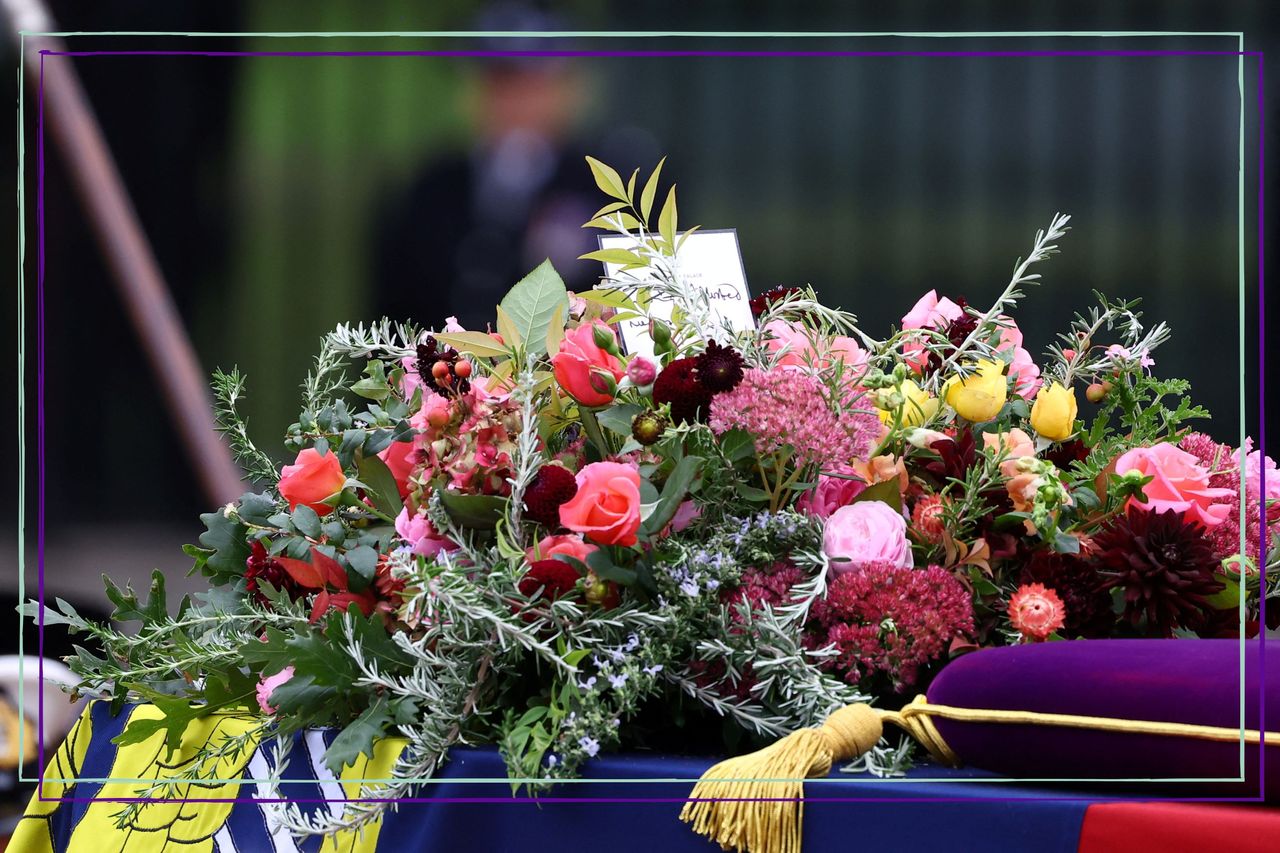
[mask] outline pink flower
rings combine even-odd
[[[278,488],[280,494],[288,503],[292,511],[299,505],[307,505],[321,517],[333,511],[333,507],[322,502],[343,489],[347,478],[334,452],[327,452],[322,456],[315,448],[306,448],[298,454],[294,464],[282,467]]]
[[[552,359],[553,369],[557,382],[573,399],[584,406],[595,407],[603,406],[611,402],[614,396],[604,379],[607,373],[615,383],[623,378],[624,370],[621,360],[596,344],[594,336],[597,327],[612,336],[614,332],[604,323],[595,321],[566,331],[558,353]]]
[[[653,384],[657,376],[657,366],[653,361],[641,355],[635,355],[627,365],[626,374],[633,384],[639,387],[645,387]]]
[[[1105,354],[1109,356],[1116,361],[1123,360],[1132,361],[1134,357],[1129,349],[1118,344],[1112,344],[1106,348]],[[1154,365],[1154,361],[1145,351],[1140,358],[1140,366],[1144,368]]]
[[[1161,512],[1172,510],[1182,513],[1186,520],[1199,523],[1207,528],[1219,525],[1230,511],[1230,506],[1214,501],[1230,495],[1230,490],[1210,487],[1208,470],[1197,462],[1196,457],[1165,441],[1148,448],[1135,448],[1120,456],[1116,462],[1115,474],[1120,475],[1133,471],[1155,478],[1144,487],[1146,503],[1131,497],[1129,505],[1139,505],[1152,511]]]
[[[679,532],[685,529],[703,514],[701,509],[693,500],[684,500],[677,508],[669,525],[669,531],[673,533]]]
[[[1263,456],[1260,450],[1252,450],[1246,457],[1244,476],[1247,497],[1251,501],[1262,501],[1268,503],[1267,512],[1268,521],[1280,520],[1280,472],[1275,461],[1269,457]],[[1265,493],[1263,488],[1265,478]]]
[[[585,563],[589,555],[597,550],[597,546],[586,543],[581,535],[575,534],[560,534],[545,537],[537,543],[535,547],[529,549],[526,556],[531,563],[541,560],[551,559],[559,555],[567,556]]]
[[[1048,589],[1042,584],[1034,583],[1021,586],[1011,598],[1008,613],[1012,624],[1026,639],[1038,641],[1047,639],[1052,633],[1062,627],[1065,621],[1065,607],[1061,599],[1053,589]]]
[[[823,536],[823,550],[830,560],[831,570],[837,574],[855,571],[869,563],[884,562],[897,567],[908,568],[913,567],[913,557],[906,533],[906,524],[902,514],[880,501],[867,500],[855,503],[837,509],[826,521]]]
[[[815,464],[831,470],[867,456],[884,428],[878,417],[868,412],[848,412],[843,417],[836,414],[827,400],[825,385],[816,377],[783,368],[766,371],[756,369],[748,370],[741,383],[733,390],[715,395],[710,406],[710,426],[718,436],[738,427],[754,436],[757,451],[764,456],[791,447],[797,465]]]
[[[902,319],[902,330],[923,329],[936,329],[945,330],[950,323],[964,316],[963,308],[946,297],[939,299],[935,290],[931,290],[924,295]],[[903,347],[904,360],[918,372],[928,360],[922,340],[906,340]]]
[[[585,466],[577,475],[578,490],[573,499],[560,507],[560,522],[569,529],[580,533],[600,544],[630,546],[637,544],[640,524],[640,478],[636,469],[628,465],[614,462],[597,462]]]
[[[854,477],[851,470],[847,469],[841,472],[845,476],[820,475],[815,487],[800,497],[795,506],[798,510],[822,519],[829,518],[837,509],[849,505],[868,485],[862,480]]]
[[[269,704],[270,698],[275,689],[287,682],[294,676],[295,669],[291,664],[274,675],[261,677],[256,689],[256,696],[260,709],[264,714],[271,715],[275,713],[277,708]]]
[[[395,526],[397,534],[410,545],[413,553],[427,557],[434,557],[442,551],[454,551],[457,545],[436,531],[424,512],[410,515],[408,507],[404,507],[396,519]]]
[[[782,354],[776,360],[777,366],[827,368],[841,361],[846,372],[862,372],[869,356],[855,339],[844,336],[835,336],[825,339],[819,338],[817,346],[801,324],[776,318],[765,325],[764,331],[770,334],[765,339],[765,346],[772,355]]]
[[[1041,387],[1040,370],[1033,360],[1031,355],[1023,346],[1023,335],[1011,318],[1001,317],[1002,321],[1007,322],[1008,326],[1002,326],[999,331],[999,342],[996,348],[997,352],[1012,352],[1012,360],[1009,366],[1008,374],[1014,381],[1014,391],[1025,399],[1032,399]]]

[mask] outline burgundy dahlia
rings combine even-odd
[[[469,373],[465,370],[468,376],[460,376],[458,372],[460,360],[460,352],[449,347],[440,345],[434,336],[429,335],[424,343],[417,344],[417,360],[415,366],[420,379],[428,387],[437,394],[447,397],[466,393],[470,390]],[[470,368],[470,362],[462,362]]]
[[[966,309],[967,303],[964,297],[958,297],[955,302],[962,312],[960,317],[950,321],[945,327],[939,325],[939,330],[946,335],[952,348],[958,348],[978,326],[978,319],[970,314]],[[939,351],[931,352],[924,368],[925,375],[932,375],[942,367],[943,357]]]
[[[705,352],[696,359],[696,375],[700,383],[713,394],[732,390],[742,381],[744,374],[745,362],[741,354],[731,347],[722,347],[713,340],[708,342]]]
[[[524,494],[525,517],[553,529],[560,527],[559,509],[576,495],[578,486],[574,474],[566,468],[556,464],[547,464],[539,468]]]
[[[244,574],[247,592],[262,606],[269,607],[270,603],[260,586],[263,581],[275,589],[285,591],[292,599],[298,590],[297,584],[279,561],[269,555],[262,541],[256,539],[251,546],[251,554],[246,561],[246,570]]]
[[[709,408],[712,394],[699,380],[697,372],[698,357],[687,357],[673,361],[665,367],[654,382],[653,399],[656,404],[670,404],[672,417],[678,423],[693,423],[704,418]]]
[[[759,318],[770,306],[792,294],[802,292],[802,288],[780,286],[772,288],[753,298],[749,302],[753,317]]]
[[[1149,631],[1167,637],[1178,627],[1197,628],[1203,624],[1214,608],[1205,600],[1222,589],[1222,584],[1213,576],[1219,565],[1202,527],[1186,522],[1179,511],[1162,512],[1131,510],[1094,538],[1095,560],[1105,589],[1121,588],[1124,593],[1124,616],[1135,626],[1146,616]]]
[[[541,590],[540,598],[555,600],[573,591],[579,579],[577,571],[566,562],[556,559],[544,559],[532,563],[528,571],[520,580],[517,585],[520,592],[527,597],[532,597]]]

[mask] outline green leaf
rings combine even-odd
[[[654,511],[644,522],[644,529],[651,534],[656,534],[663,530],[673,517],[681,504],[700,477],[706,460],[699,456],[685,456],[679,461],[666,480],[657,506]]]
[[[450,333],[438,333],[433,335],[437,340],[450,346],[461,352],[469,353],[479,357],[494,358],[509,355],[509,350],[490,335],[481,332],[465,331]]]
[[[668,245],[674,251],[676,245],[675,240],[678,222],[676,203],[676,188],[673,184],[659,216],[658,230]]]
[[[548,260],[544,261],[514,286],[503,299],[500,308],[510,320],[512,326],[531,354],[540,356],[546,353],[547,331],[558,309],[562,318],[568,316],[568,296],[564,282]]]
[[[164,715],[159,719],[133,719],[121,734],[113,738],[111,742],[121,746],[142,743],[159,732],[165,732],[164,745],[169,757],[182,746],[182,737],[191,723],[216,709],[213,705],[193,706],[188,699],[168,697],[158,693],[153,693],[147,697]]]
[[[553,312],[552,316],[547,328],[546,339],[546,352],[548,356],[553,356],[558,353],[565,334],[565,322],[566,316],[565,311],[568,307],[568,303],[562,306],[558,305]]]
[[[579,260],[594,260],[610,264],[618,264],[624,267],[642,267],[647,265],[647,261],[630,250],[619,248],[612,248],[592,251],[579,256]]]
[[[615,564],[608,549],[600,548],[588,555],[587,565],[598,578],[608,581],[613,581],[623,586],[631,586],[637,581],[637,574],[635,570],[621,566]]]
[[[642,406],[636,404],[620,403],[611,406],[597,413],[597,419],[602,427],[620,435],[627,436],[632,435],[632,422],[636,415],[644,410]]]
[[[361,577],[368,583],[374,579],[378,560],[378,553],[371,547],[367,545],[362,545],[348,551],[345,555],[348,565]]]
[[[114,621],[124,622],[137,621],[145,624],[164,621],[168,616],[164,574],[157,570],[152,572],[152,578],[145,606],[140,603],[133,590],[128,584],[123,592],[104,573],[103,578],[106,595],[117,606],[111,617]]]
[[[318,514],[306,504],[299,504],[293,512],[291,517],[295,527],[301,532],[312,539],[319,539],[322,534],[321,523]]]
[[[855,498],[853,502],[876,500],[887,504],[900,512],[902,508],[901,503],[901,493],[898,479],[894,478],[867,487]]]
[[[436,492],[440,497],[443,506],[455,523],[463,527],[488,530],[495,529],[499,520],[504,514],[507,502],[504,498],[490,495],[461,495],[447,489],[441,489]]]
[[[250,555],[250,548],[246,541],[247,529],[240,521],[230,519],[220,510],[199,515],[207,529],[199,538],[199,544],[213,553],[205,562],[201,570],[216,583],[225,583],[243,574],[246,560]]]
[[[367,486],[366,492],[377,509],[385,515],[394,518],[400,514],[403,505],[395,478],[381,458],[372,455],[363,457],[359,461],[357,467],[360,480]]]
[[[658,184],[659,175],[665,162],[665,155],[657,165],[647,181],[642,191],[640,207],[641,215],[647,224],[652,208]]]
[[[755,453],[754,439],[746,430],[734,428],[724,433],[719,437],[721,451],[731,464],[750,459]]]
[[[386,734],[393,722],[386,698],[378,697],[362,714],[346,726],[334,739],[325,752],[325,765],[336,775],[340,775],[344,766],[353,766],[361,755],[372,757],[375,741]]]
[[[252,493],[246,493],[239,500],[237,510],[238,514],[243,521],[262,526],[269,526],[268,518],[277,511],[277,501],[265,493],[258,494]]]
[[[619,174],[615,169],[592,157],[587,156],[586,160],[593,174],[597,185],[605,194],[624,202],[630,202],[625,187]]]
[[[618,309],[636,310],[637,306],[628,294],[621,290],[611,289],[593,289],[576,294],[587,301],[607,307]]]

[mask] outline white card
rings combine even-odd
[[[697,230],[687,238],[679,250],[679,268],[681,276],[688,285],[706,290],[713,313],[736,331],[753,329],[755,325],[750,306],[750,296],[735,229]],[[637,318],[621,322],[620,328],[623,344],[628,353],[652,357],[655,351],[646,319]],[[632,249],[636,244],[633,238],[618,233],[599,236],[601,249]],[[670,319],[671,301],[655,299],[649,305],[650,314],[655,318]],[[604,263],[606,275],[613,280],[626,279],[621,273],[621,264]],[[646,270],[631,270],[626,275],[637,275],[636,285],[643,286],[647,274]]]

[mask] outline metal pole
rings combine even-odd
[[[118,293],[162,391],[167,409],[206,497],[214,506],[226,503],[240,494],[242,473],[216,429],[206,379],[166,283],[69,56],[44,56],[43,107],[50,137],[54,140],[74,187],[88,217],[104,259],[111,272]],[[51,30],[51,21],[38,4],[7,2],[16,29]],[[30,80],[38,81],[42,50],[65,50],[62,40],[48,37],[26,37],[24,59]],[[35,20],[43,25],[29,26]]]

